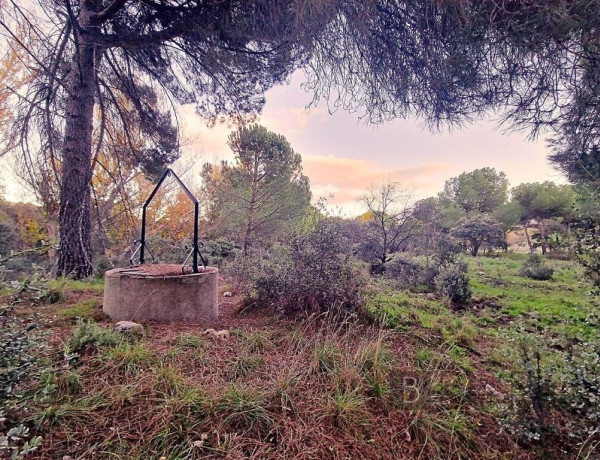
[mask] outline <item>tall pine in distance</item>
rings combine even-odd
[[[209,205],[207,214],[215,226],[242,245],[244,256],[256,241],[266,241],[283,231],[288,230],[302,217],[310,203],[311,194],[309,180],[302,172],[301,156],[294,151],[284,136],[269,131],[264,127],[256,124],[235,130],[228,138],[228,144],[235,156],[234,164],[224,162],[219,165],[205,164],[203,171],[204,186]]]

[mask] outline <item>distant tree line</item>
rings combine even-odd
[[[516,232],[524,238],[529,250],[568,252],[575,243],[576,229],[598,209],[591,193],[585,194],[583,188],[549,182],[521,184],[511,189],[505,174],[489,167],[463,173],[446,181],[442,191],[436,196],[414,201],[411,192],[395,181],[372,185],[359,200],[365,213],[355,219],[338,219],[355,257],[369,264],[374,273],[384,273],[389,263],[401,253],[432,255],[458,247],[476,257],[482,252],[508,250],[507,236]],[[255,124],[241,127],[233,132],[227,140],[235,159],[231,162],[207,163],[201,168],[201,186],[197,191],[202,203],[201,233],[209,255],[219,260],[239,254],[238,258],[251,258],[253,252],[266,250],[304,228],[310,228],[323,214],[323,209],[312,204],[309,180],[302,172],[301,157],[284,137]],[[124,170],[129,172],[130,177],[123,188],[115,187],[109,171],[94,176],[95,208],[98,224],[94,228],[94,250],[105,267],[124,264],[139,228],[139,208],[154,184],[134,169]],[[159,193],[149,212],[150,243],[161,260],[174,261],[185,254],[193,226],[191,208],[181,191],[167,191]],[[10,205],[4,200],[0,210],[0,231],[3,235],[0,253],[25,246],[34,246],[39,240],[52,241],[51,224],[41,210],[32,205]]]
[[[352,1],[288,2],[283,0],[235,1],[186,1],[136,2],[123,0],[59,1],[34,0],[27,2],[4,1],[0,6],[1,63],[0,116],[2,151],[17,154],[24,179],[38,192],[49,220],[59,220],[58,274],[79,278],[91,275],[95,240],[92,220],[104,212],[93,181],[98,174],[109,176],[119,194],[126,197],[131,177],[122,170],[135,170],[151,177],[181,155],[177,105],[194,103],[196,111],[210,122],[226,119],[241,122],[261,111],[266,90],[284,81],[295,69],[304,68],[313,100],[327,99],[332,107],[362,111],[366,119],[374,124],[414,113],[433,127],[462,124],[487,112],[501,113],[508,128],[528,130],[533,136],[546,129],[552,137],[553,161],[572,177],[593,182],[598,173],[599,53],[600,6],[597,0],[578,0],[567,2],[501,2],[490,0],[433,1]],[[485,201],[479,211],[487,213]]]

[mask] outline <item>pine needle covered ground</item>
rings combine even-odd
[[[541,398],[542,412],[527,387],[551,385],[543,374],[537,382],[529,367],[540,343],[568,348],[568,342],[591,340],[598,328],[593,301],[578,283],[579,271],[572,262],[555,261],[555,280],[537,282],[517,276],[519,258],[479,258],[469,261],[475,301],[459,311],[425,294],[380,289],[367,306],[381,321],[369,325],[325,316],[299,321],[278,319],[267,310],[239,313],[240,298],[220,297],[221,317],[212,327],[231,330],[231,337],[223,342],[202,334],[208,325],[146,325],[144,334],[119,336],[101,310],[101,283],[50,282],[36,291],[33,284],[5,290],[3,316],[13,331],[23,329],[22,348],[32,361],[4,400],[4,424],[11,427],[22,423],[29,431],[18,440],[7,440],[21,451],[26,440],[37,445],[25,458],[120,459],[271,458],[506,459],[534,458],[552,453],[563,458],[593,458],[594,434],[584,446],[569,439],[568,423],[581,420]]]

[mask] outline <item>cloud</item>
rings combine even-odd
[[[430,163],[413,167],[386,169],[373,161],[349,158],[343,158],[332,155],[323,156],[303,155],[303,163],[304,173],[310,178],[313,194],[318,198],[334,194],[333,202],[337,204],[346,204],[355,201],[371,184],[379,184],[386,181],[392,181],[399,182],[405,188],[410,190],[415,189],[428,188],[433,185],[437,185],[436,178],[450,169],[451,165],[447,163]]]

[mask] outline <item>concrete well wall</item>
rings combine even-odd
[[[172,266],[164,265],[166,274],[159,274],[161,266],[151,265],[153,269],[151,275],[145,271],[143,266],[132,269],[116,269],[106,272],[105,277],[103,311],[111,318],[116,321],[126,320],[131,321],[149,320],[164,323],[184,322],[195,323],[213,321],[218,318],[218,269],[214,267],[201,268],[199,273],[173,274]]]

